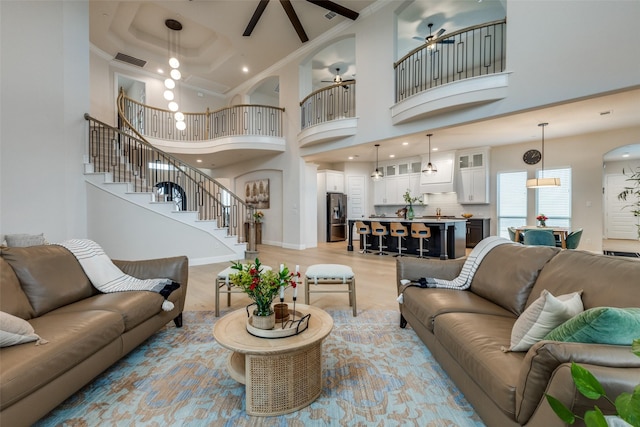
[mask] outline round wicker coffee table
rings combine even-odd
[[[259,337],[249,334],[246,329],[247,313],[245,309],[240,309],[226,315],[217,321],[213,330],[214,337],[219,344],[233,352],[229,357],[227,366],[231,377],[246,386],[246,411],[248,415],[265,416],[273,416],[293,412],[307,406],[319,396],[322,390],[322,342],[333,328],[333,320],[329,314],[318,308],[302,304],[296,304],[296,311],[305,315],[310,313],[308,328],[299,334],[288,337],[272,339]]]

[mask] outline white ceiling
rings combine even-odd
[[[126,1],[91,1],[90,5],[90,41],[94,47],[113,57],[119,52],[147,61],[144,71],[160,76],[158,68],[166,69],[169,32],[164,23],[168,17],[180,21],[184,27],[179,33],[181,69],[186,84],[214,93],[226,94],[303,46],[279,1],[270,1],[250,38],[242,35],[260,0]],[[640,108],[640,90],[591,99],[448,129],[432,129],[432,146],[445,150],[487,145],[493,146],[540,140],[539,122],[550,122],[544,133],[547,139],[637,125]],[[443,28],[450,32],[478,22],[478,15],[482,15],[480,21],[484,22],[505,17],[503,2],[499,0],[467,1],[436,0],[410,2],[391,0],[376,0],[386,2],[392,1],[405,8],[398,15],[398,57],[421,44],[414,38],[428,35],[428,23],[432,21],[434,33]],[[356,76],[354,39],[345,39],[316,53],[312,62],[313,88],[330,84],[320,81],[330,80],[337,66],[345,79]],[[325,17],[328,11],[305,0],[291,0],[311,43],[320,35],[349,19],[338,15],[331,19]],[[425,154],[426,136],[421,133],[389,141],[381,141],[380,160],[394,153],[397,158]],[[332,163],[347,161],[348,156],[357,156],[354,161],[375,161],[375,151],[372,143],[308,157],[307,161]],[[335,0],[341,5],[360,13],[366,13],[368,7],[375,7],[375,0]],[[229,156],[216,155],[216,167],[238,157],[236,152]],[[241,67],[248,67],[249,73],[242,73]],[[636,155],[640,158],[640,146]]]

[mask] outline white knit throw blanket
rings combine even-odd
[[[455,279],[451,280],[432,278],[426,278],[427,287],[432,288],[442,288],[464,290],[468,289],[479,266],[484,257],[493,249],[498,246],[503,244],[512,243],[512,241],[498,236],[490,236],[480,241],[473,249],[465,261],[460,273]],[[411,281],[404,279],[400,283],[406,286],[411,286]],[[401,305],[403,302],[403,294],[401,293],[397,299]]]
[[[172,280],[164,278],[154,279],[139,279],[126,274],[115,265],[98,244],[90,240],[84,239],[72,239],[59,244],[71,252],[77,259],[93,286],[103,293],[107,293],[129,291],[144,291],[160,292],[167,285],[171,284]],[[171,311],[174,307],[173,303],[165,299],[162,305],[163,311]]]

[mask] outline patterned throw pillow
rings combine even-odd
[[[567,320],[584,311],[581,295],[582,291],[576,292],[555,297],[548,290],[543,290],[540,297],[529,306],[516,321],[513,327],[511,337],[510,347],[507,349],[503,347],[502,351],[527,351],[532,345],[541,340],[552,330]]]
[[[46,243],[43,233],[35,235],[27,234],[14,234],[6,235],[5,238],[8,247],[27,247],[31,246],[42,245]]]
[[[37,341],[36,345],[41,344],[45,344],[47,341],[40,338],[35,332],[32,326],[25,320],[5,312],[0,311],[0,347],[6,347],[30,342]]]
[[[621,345],[630,345],[634,339],[640,338],[640,308],[595,307],[587,310],[568,320],[547,334],[543,339],[556,341]]]

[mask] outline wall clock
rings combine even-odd
[[[523,161],[528,164],[532,165],[536,164],[541,160],[542,156],[540,151],[536,149],[531,149],[524,153],[523,157]]]

